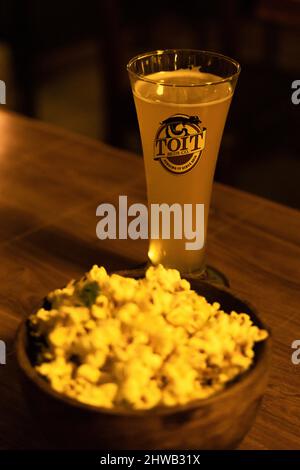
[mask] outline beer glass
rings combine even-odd
[[[175,268],[184,273],[198,272],[203,273],[205,269],[205,254],[207,226],[213,179],[219,148],[226,119],[240,70],[240,66],[235,60],[217,53],[195,50],[175,49],[173,50],[161,50],[142,54],[131,59],[127,66],[136,108],[143,150],[147,187],[148,205],[149,211],[152,205],[164,205],[169,208],[169,214],[165,213],[174,228],[172,233],[157,233],[150,235],[148,256],[151,263],[155,265],[160,263],[167,267]],[[192,216],[194,231],[197,242],[191,243],[190,230],[183,230],[186,221],[183,217]],[[197,208],[202,208],[198,215],[201,220],[201,227],[197,224]],[[188,206],[192,212],[185,211]]]

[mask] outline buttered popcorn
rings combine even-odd
[[[63,289],[57,289],[49,294],[43,308],[29,318],[29,330],[37,347],[36,368],[40,375],[49,381],[53,389],[84,403],[108,408],[121,407],[132,409],[148,409],[158,406],[172,406],[184,404],[197,399],[205,398],[224,388],[225,384],[249,368],[254,358],[254,344],[267,338],[267,332],[254,325],[247,314],[233,312],[226,314],[217,302],[211,304],[191,289],[188,281],[181,278],[178,271],[161,266],[148,268],[145,278],[137,280],[115,274],[109,275],[104,268],[95,265],[80,281],[72,281]]]

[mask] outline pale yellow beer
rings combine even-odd
[[[234,86],[230,80],[223,80],[220,76],[200,71],[198,67],[183,69],[162,71],[138,77],[132,82],[132,86],[142,142],[147,185],[148,205],[165,203],[171,206],[175,203],[183,205],[188,204],[204,204],[204,230],[206,242],[207,226],[213,179],[219,148],[226,119],[234,90]],[[153,264],[161,263],[165,266],[177,268],[182,272],[190,272],[204,269],[205,244],[200,250],[186,250],[186,238],[174,239],[171,232],[171,239],[150,239],[148,257]],[[173,127],[163,127],[170,121],[176,121]],[[198,147],[194,154],[196,138]],[[190,136],[191,129],[196,135]],[[189,156],[185,158],[184,151]],[[177,165],[173,164],[177,160]]]

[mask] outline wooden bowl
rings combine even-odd
[[[207,399],[195,401],[187,405],[170,408],[162,408],[144,411],[109,410],[81,403],[55,392],[42,377],[38,375],[29,359],[28,352],[29,347],[26,323],[24,321],[18,332],[16,344],[17,359],[21,370],[22,383],[36,421],[51,447],[61,449],[149,449],[231,449],[237,446],[251,427],[258,407],[266,387],[270,354],[270,338],[255,346],[255,359],[252,367],[230,384],[222,391]],[[261,328],[267,329],[259,319],[254,308],[227,289],[185,276],[191,283],[192,288],[200,294],[205,296],[209,302],[218,301],[224,310],[248,313],[255,324]],[[138,278],[142,274],[139,270],[122,274]]]

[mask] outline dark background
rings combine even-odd
[[[223,138],[216,173],[217,180],[300,209],[299,106],[291,102],[293,80],[300,79],[300,0],[235,0],[142,2],[114,0],[59,1],[55,0],[0,0],[0,79],[5,80],[7,88],[7,108],[32,116],[133,151],[141,153],[137,122],[125,65],[132,56],[150,50],[169,48],[195,48],[221,52],[238,60],[243,66]]]

